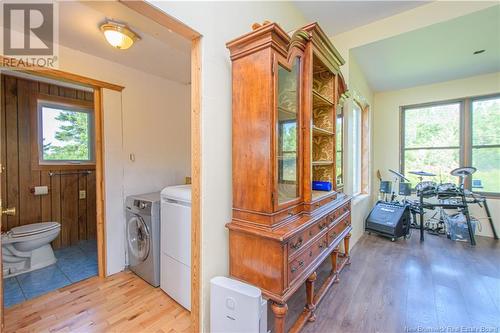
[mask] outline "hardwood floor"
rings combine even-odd
[[[128,272],[122,272],[102,280],[97,277],[80,282],[6,309],[5,314],[5,332],[152,332],[164,333],[191,332],[191,324],[190,313],[179,305],[158,288],[154,288],[132,273]]]
[[[477,245],[474,249],[465,243],[453,242],[443,237],[427,235],[424,243],[419,242],[417,232],[414,231],[410,240],[400,240],[394,243],[384,238],[372,235],[364,235],[351,251],[352,263],[341,275],[340,280],[325,297],[317,309],[317,318],[316,322],[306,324],[302,333],[351,332],[417,332],[418,328],[433,329],[425,332],[500,332],[500,242],[489,238],[477,237]],[[297,296],[289,303],[290,311],[286,322],[290,324],[302,310],[305,303],[304,291],[298,291]],[[326,262],[323,266],[316,285],[319,285],[331,266]],[[451,330],[436,330],[443,327],[451,327]],[[466,330],[452,330],[462,327]],[[474,331],[466,328],[479,329]]]

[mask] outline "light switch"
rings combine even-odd
[[[85,199],[86,197],[86,191],[84,190],[80,190],[79,193],[79,199]]]

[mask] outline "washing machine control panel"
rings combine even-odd
[[[151,208],[151,203],[144,201],[138,200],[134,200],[134,206],[142,210],[142,209],[146,209]]]

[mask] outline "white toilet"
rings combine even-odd
[[[15,227],[6,233],[1,235],[2,251],[3,273],[4,278],[35,270],[54,264],[56,260],[50,243],[59,235],[61,227],[60,223],[56,222],[44,222],[40,223],[36,223]]]

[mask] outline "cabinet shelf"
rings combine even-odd
[[[315,90],[313,90],[313,103],[314,107],[326,107],[324,106],[330,107],[334,105],[333,102],[332,102]]]
[[[314,135],[329,136],[331,136],[335,134],[331,131],[326,130],[322,128],[315,126],[312,127],[313,133]]]
[[[296,115],[296,112],[280,106],[278,106],[278,111],[281,112],[292,115]]]
[[[333,191],[320,191],[312,190],[312,201],[320,200],[321,199],[330,195],[335,191],[331,190]]]
[[[324,166],[333,165],[333,161],[313,161],[312,164],[314,166]]]

